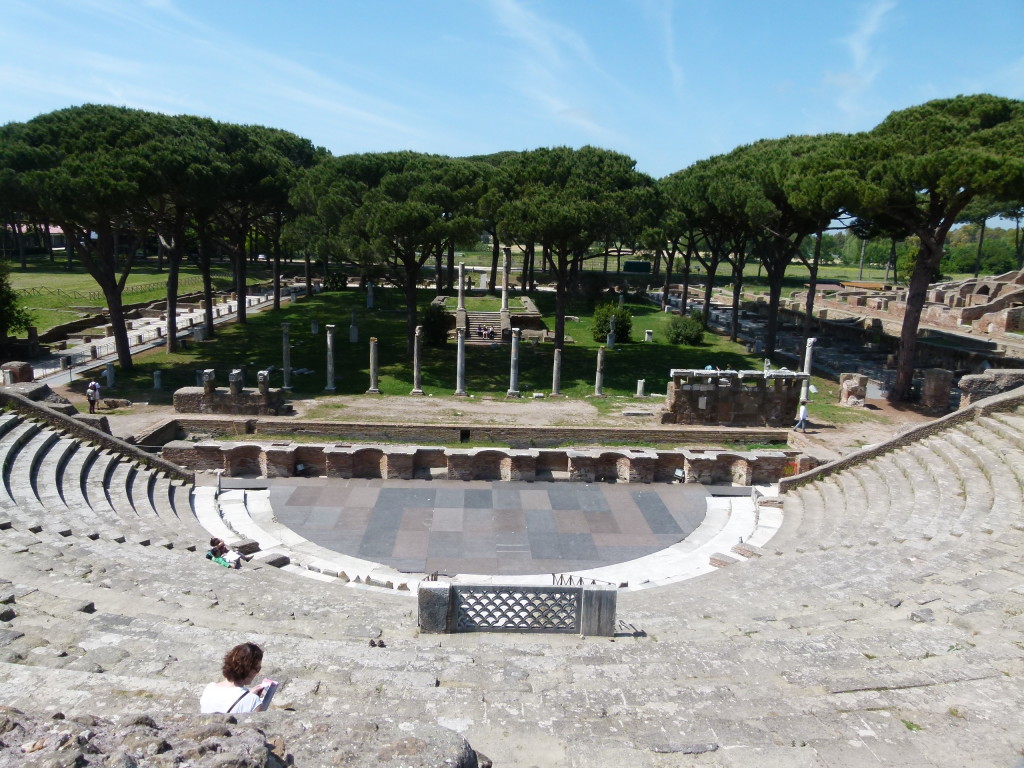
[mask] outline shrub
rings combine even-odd
[[[666,332],[669,342],[673,344],[681,344],[691,346],[703,345],[705,328],[702,315],[698,309],[688,315],[673,315],[668,324]]]
[[[600,342],[606,342],[610,327],[611,318],[615,316],[615,338],[617,343],[630,342],[633,317],[631,312],[626,307],[619,307],[617,303],[605,303],[597,306],[594,311],[592,331],[594,340]]]
[[[423,327],[424,342],[431,346],[444,346],[447,340],[451,316],[445,311],[444,307],[438,304],[430,303],[422,312],[420,316],[420,323]]]

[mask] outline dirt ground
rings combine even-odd
[[[645,427],[653,430],[674,429],[660,424],[663,398],[608,398],[597,407],[592,400],[559,399],[450,398],[378,396],[324,396],[315,400],[300,400],[293,403],[298,418],[312,418],[339,422],[453,424],[474,425],[504,424],[540,427],[582,426]],[[808,433],[790,433],[790,444],[824,460],[838,457],[862,447],[884,441],[915,425],[932,419],[908,407],[896,407],[883,400],[868,400],[863,418],[836,425],[815,420],[813,406]],[[107,413],[112,432],[122,438],[138,436],[175,415],[171,407],[138,403],[128,408],[121,408]],[[77,403],[81,396],[58,389],[59,393]],[[283,427],[294,417],[279,417]]]

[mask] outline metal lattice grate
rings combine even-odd
[[[486,588],[474,587],[455,587],[455,598],[457,602],[457,616],[455,632],[477,631],[524,631],[579,633],[581,624],[580,617],[581,589],[569,587],[495,587]]]

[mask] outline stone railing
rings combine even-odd
[[[615,628],[617,591],[614,586],[587,586],[458,585],[439,582],[422,582],[418,591],[418,624],[421,631],[428,633],[484,632],[559,633],[592,636],[612,636]]]
[[[59,412],[9,389],[0,388],[0,404],[18,411],[31,418],[38,419],[46,422],[56,430],[69,433],[82,440],[97,444],[106,449],[114,451],[153,469],[161,471],[174,478],[194,483],[194,472],[147,452],[141,448],[104,432],[80,420]]]

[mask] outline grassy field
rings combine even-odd
[[[215,368],[222,383],[230,369],[245,366],[249,386],[254,384],[257,370],[282,366],[281,322],[290,322],[292,369],[311,369],[312,373],[294,374],[291,382],[296,397],[310,397],[322,393],[326,385],[326,346],[324,326],[333,322],[337,327],[335,358],[338,394],[361,394],[369,387],[368,340],[372,335],[379,339],[380,387],[384,394],[407,395],[412,385],[412,360],[406,352],[404,304],[399,290],[377,289],[374,310],[366,310],[364,294],[354,291],[324,293],[281,309],[252,315],[244,326],[232,325],[219,329],[216,338],[174,354],[161,350],[141,355],[131,375],[118,373],[118,393],[133,399],[167,403],[174,388],[195,385],[195,369]],[[638,378],[647,380],[647,391],[663,391],[671,368],[703,367],[708,364],[739,369],[759,367],[762,359],[746,355],[744,349],[710,333],[704,346],[684,347],[668,343],[664,335],[669,316],[649,305],[627,304],[634,314],[633,337],[642,340],[645,329],[653,329],[655,342],[620,343],[606,355],[604,383],[607,395],[634,395]],[[569,312],[581,318],[566,324],[567,333],[576,341],[563,350],[562,391],[571,397],[592,396],[598,343],[592,339],[590,312],[582,305],[570,305]],[[475,395],[504,395],[509,385],[510,345],[493,348],[470,347],[467,351],[467,388]],[[456,345],[451,341],[442,348],[425,347],[422,374],[424,392],[438,396],[450,396],[455,389]],[[522,343],[518,381],[523,394],[550,391],[553,347],[549,344]],[[553,294],[537,293],[535,300],[549,327],[553,329]],[[359,329],[359,344],[348,343],[349,318],[354,309]],[[164,393],[154,393],[151,388],[153,370],[163,370]],[[425,289],[419,295],[420,307],[427,306],[434,293]],[[272,386],[282,385],[280,370],[272,374]],[[310,324],[316,318],[321,332],[313,335]]]
[[[17,261],[9,262],[11,286],[20,293],[22,305],[30,311],[35,326],[42,332],[57,325],[75,320],[83,314],[76,308],[105,306],[106,302],[94,278],[77,261],[69,271],[61,256],[51,263],[45,256],[28,257],[24,270]],[[166,296],[166,265],[163,271],[158,271],[155,256],[134,265],[129,274],[123,296],[124,303],[130,304],[163,300]],[[179,272],[179,291],[181,295],[202,290],[201,274],[196,266],[186,263]],[[213,265],[212,272],[215,288],[221,290],[230,288],[232,280],[230,265],[226,262]],[[263,283],[270,278],[270,268],[263,265],[249,265],[248,284]],[[288,271],[292,273],[301,272],[303,266],[293,263]]]

